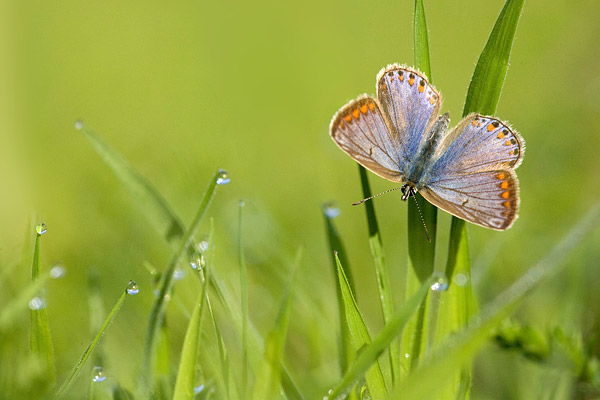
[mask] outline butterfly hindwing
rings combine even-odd
[[[409,164],[413,160],[425,133],[429,131],[439,114],[442,101],[441,97],[434,87],[429,84],[425,75],[417,71],[397,64],[393,64],[381,70],[377,78],[377,96],[382,106],[382,110],[389,119],[393,129],[399,134],[400,139],[399,143],[401,156],[405,164]]]
[[[518,216],[519,200],[518,180],[515,173],[510,169],[490,171],[461,175],[457,174],[441,177],[419,192],[431,203],[451,214],[470,222],[488,228],[499,230],[504,230],[509,228]]]
[[[374,173],[390,181],[402,182],[403,178],[402,174],[404,167],[399,153],[398,136],[391,133],[381,112],[379,104],[375,98],[364,95],[342,107],[334,117],[330,126],[330,135],[337,145],[346,153],[356,161]]]

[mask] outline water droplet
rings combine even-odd
[[[45,308],[46,307],[46,303],[45,299],[36,296],[30,300],[29,304],[28,304],[30,309],[33,310],[40,310]]]
[[[449,285],[448,279],[443,275],[440,275],[431,286],[431,290],[438,292],[446,291],[448,289]]]
[[[209,243],[207,239],[204,240],[200,242],[199,243],[197,247],[198,247],[198,251],[203,252],[207,251],[209,247]]]
[[[76,130],[82,130],[84,126],[83,121],[81,119],[77,119],[79,120],[76,120],[74,125]]]
[[[459,273],[455,275],[453,279],[453,283],[460,287],[462,287],[466,286],[469,280],[467,276],[466,275],[462,273]]]
[[[103,368],[99,366],[94,366],[93,371],[92,381],[96,383],[103,382],[107,379],[106,378]]]
[[[206,259],[204,255],[201,251],[195,251],[190,257],[190,265],[192,269],[197,270],[201,270],[205,267],[206,263]]]
[[[136,295],[138,292],[139,294],[139,286],[135,281],[131,280],[130,280],[126,289],[127,293],[131,295]]]
[[[404,356],[405,359],[409,359],[410,358],[410,354],[409,353],[405,353]]]
[[[66,270],[65,269],[62,265],[58,264],[51,268],[51,269],[49,274],[52,279],[58,279],[62,278],[66,274]]]
[[[45,223],[41,223],[36,226],[36,231],[38,235],[41,235],[46,233],[47,231],[47,225],[46,227]]]
[[[341,211],[334,203],[327,205],[324,211],[327,217],[330,218],[335,218],[340,215]]]
[[[238,204],[240,208],[241,207],[244,207],[245,205],[245,201],[243,200],[239,200]]]
[[[180,280],[184,278],[186,274],[186,271],[182,269],[178,268],[174,271],[173,275],[173,279],[176,280]]]
[[[194,394],[198,394],[202,392],[203,391],[205,387],[204,384],[200,384],[200,385],[194,387]]]
[[[229,183],[230,182],[230,178],[229,174],[226,170],[220,169],[217,177],[216,182],[219,185],[225,185]]]

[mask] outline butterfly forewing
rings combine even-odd
[[[462,174],[510,168],[517,168],[521,163],[525,148],[525,143],[521,136],[507,124],[495,118],[474,114],[470,114],[461,121],[446,137],[442,143],[438,152],[439,158],[434,167],[434,171],[443,171],[447,173],[458,173]]]
[[[405,164],[409,164],[413,160],[421,142],[429,131],[439,113],[442,101],[441,97],[434,87],[429,84],[424,74],[406,67],[394,64],[387,67],[379,72],[377,80],[377,95],[384,113],[389,119],[394,130],[399,134],[402,139],[399,143],[401,156]]]
[[[451,214],[470,222],[484,227],[499,230],[504,230],[510,227],[518,215],[519,202],[518,189],[518,180],[512,169],[489,171],[463,175],[457,175],[442,177],[421,190],[420,192],[428,201]]]
[[[330,126],[330,135],[337,145],[347,154],[366,168],[380,176],[391,181],[402,182],[402,176],[403,166],[399,152],[399,139],[397,135],[391,133],[381,112],[378,102],[370,96],[364,95],[352,101],[340,109],[333,119]]]

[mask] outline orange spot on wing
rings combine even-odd
[[[490,132],[494,130],[495,128],[493,124],[489,124],[487,127],[487,130]]]
[[[509,201],[504,201],[506,202],[502,203],[504,207],[509,208],[511,207],[511,202]]]
[[[515,154],[514,150],[511,150],[509,153],[509,155],[514,155]]]
[[[507,189],[509,185],[508,181],[503,181],[500,185],[501,188],[503,189]]]
[[[368,110],[368,108],[366,104],[365,103],[362,107],[361,105],[360,111],[364,114],[366,114]]]
[[[512,143],[510,140],[507,140],[505,143],[505,145],[509,146],[513,144]]]
[[[509,198],[510,193],[507,191],[506,191],[502,193],[501,196],[502,198],[507,199]]]
[[[410,79],[409,77],[409,85],[412,86],[413,86],[415,80],[412,76]]]
[[[430,103],[432,106],[435,102],[436,101],[432,98],[430,98]]]
[[[499,139],[503,139],[505,135],[504,134],[503,132],[499,132],[497,136]]]
[[[353,111],[352,114],[356,119],[358,119],[360,115],[360,113],[358,109],[357,109]]]
[[[424,86],[419,86],[419,89],[418,89],[421,94],[424,90]]]
[[[369,103],[369,107],[373,112],[375,109],[375,104],[373,103]]]
[[[502,173],[500,173],[496,175],[497,179],[502,180],[506,179],[505,178],[505,174],[501,172]]]
[[[351,115],[347,115],[346,114],[345,119],[347,122],[351,122],[352,119]]]

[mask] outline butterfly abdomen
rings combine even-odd
[[[412,183],[419,189],[426,185],[427,180],[426,177],[428,172],[432,167],[434,163],[434,156],[438,147],[441,142],[450,122],[449,117],[449,113],[446,113],[437,118],[429,130],[429,134],[423,138],[419,146],[415,159],[412,163],[407,175],[408,182]]]

